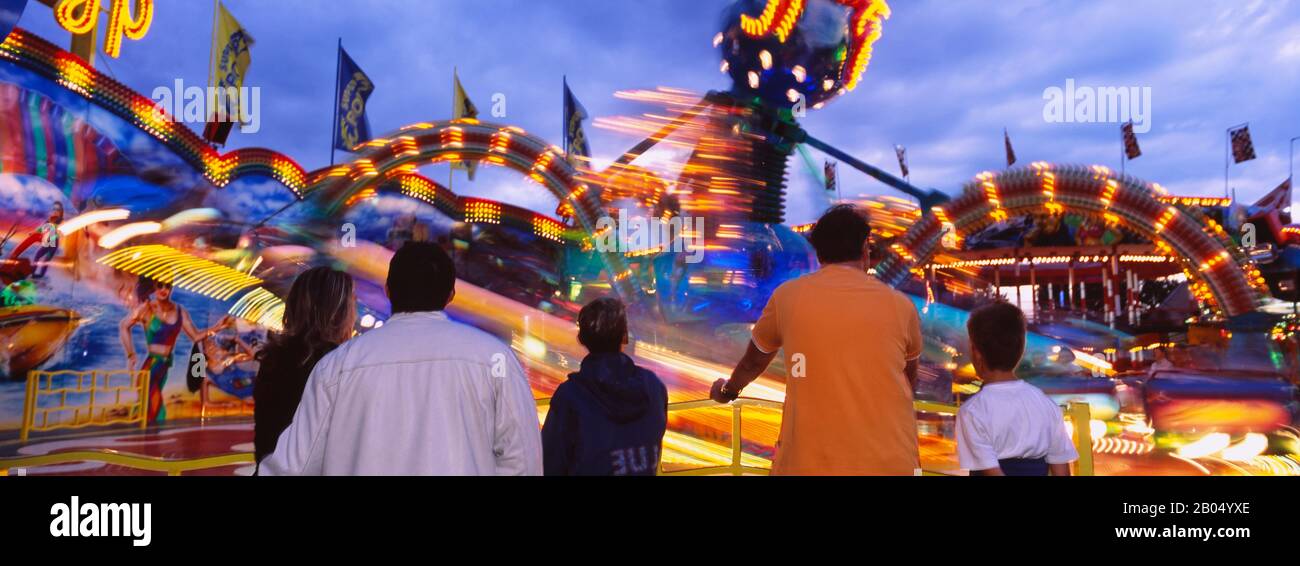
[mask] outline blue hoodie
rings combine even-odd
[[[542,433],[544,475],[654,475],[657,471],[667,419],[667,389],[654,373],[636,366],[631,358],[621,353],[589,354],[582,362],[580,370],[569,375],[569,379],[558,387],[552,398]]]

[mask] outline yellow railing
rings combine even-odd
[[[239,453],[190,459],[169,459],[123,453],[108,449],[61,452],[52,454],[11,458],[0,458],[0,476],[8,475],[10,469],[25,469],[53,465],[87,461],[102,462],[134,469],[162,472],[175,476],[190,471],[254,463],[254,455],[250,453]],[[724,406],[711,400],[701,400],[669,403],[668,412],[725,407],[732,410],[730,463],[724,465],[669,471],[659,470],[660,475],[698,476],[703,475],[767,475],[770,469],[744,465],[742,448],[743,412],[745,407],[756,407],[781,410],[784,403],[760,399],[742,398]],[[1081,402],[1071,402],[1066,409],[1066,415],[1071,421],[1079,457],[1074,470],[1077,475],[1094,475],[1089,405]],[[914,404],[916,411],[955,416],[958,406],[917,400]],[[549,406],[550,398],[536,400],[538,407]],[[926,475],[950,475],[935,471],[922,471]],[[29,379],[29,396],[33,384]],[[147,373],[142,378],[147,384]]]
[[[141,428],[147,427],[149,379],[148,371],[142,370],[80,371],[62,370],[53,372],[32,371],[28,374],[20,433],[21,443],[28,440],[30,432],[103,425],[138,423]],[[89,397],[84,404],[70,403],[69,395]],[[57,398],[57,404],[42,406],[42,399]],[[128,383],[114,385],[114,377],[126,377]],[[51,414],[56,414],[59,418],[51,419]]]
[[[726,474],[733,475],[753,474],[758,475],[768,475],[770,469],[744,465],[742,461],[743,455],[742,447],[743,433],[743,411],[745,407],[758,407],[781,410],[784,403],[766,400],[749,398],[739,398],[729,404],[732,413],[730,438],[731,444],[731,461],[726,465],[668,471],[664,471],[661,461],[659,474],[669,476],[693,476]],[[723,406],[711,400],[702,400],[671,403],[667,406],[669,412],[720,407]]]
[[[758,407],[781,410],[784,406],[781,402],[750,398],[740,398],[727,405],[723,405],[709,399],[669,403],[668,412],[713,408],[729,407],[732,412],[730,441],[731,445],[730,461],[727,465],[665,471],[660,463],[659,475],[672,476],[729,475],[766,475],[771,471],[765,468],[743,465],[742,437],[743,411],[745,407]],[[1094,476],[1089,404],[1081,402],[1071,402],[1066,408],[1065,414],[1071,421],[1074,431],[1074,439],[1079,456],[1074,473],[1078,475]],[[958,413],[958,405],[926,401],[914,401],[915,411],[954,416]],[[941,471],[922,470],[922,475],[952,475]],[[549,406],[550,402],[550,398],[537,400],[538,407]]]
[[[91,461],[105,463],[133,469],[158,472],[163,472],[170,476],[178,476],[185,472],[237,465],[255,463],[254,454],[245,452],[189,459],[170,459],[124,453],[113,450],[81,450],[12,458],[0,458],[0,476],[10,475],[11,470],[18,469],[23,470],[45,466]]]
[[[1074,431],[1074,440],[1079,458],[1075,464],[1075,475],[1090,476],[1095,475],[1092,446],[1090,406],[1085,402],[1072,401],[1067,405],[1065,413],[1070,420]]]

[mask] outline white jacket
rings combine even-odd
[[[312,372],[291,425],[279,437],[275,451],[260,464],[260,475],[541,475],[542,469],[538,416],[532,392],[523,371],[510,348],[486,332],[449,320],[442,311],[396,314],[381,327],[350,340],[320,360]]]

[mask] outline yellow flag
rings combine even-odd
[[[254,43],[252,38],[237,20],[218,2],[216,9],[211,55],[209,86],[209,124],[241,121],[241,114],[239,90],[243,85],[251,59],[249,47]]]
[[[473,119],[477,118],[478,112],[477,108],[469,98],[458,78],[458,75],[454,70],[453,75],[453,119],[468,118]],[[472,181],[476,171],[477,163],[472,161],[458,161],[451,164],[453,169],[459,169],[466,170],[468,178]]]

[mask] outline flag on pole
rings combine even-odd
[[[1133,128],[1133,122],[1129,121],[1122,126],[1122,131],[1125,154],[1130,161],[1142,155],[1140,147]]]
[[[340,45],[338,49],[338,78],[337,91],[339,95],[336,110],[336,120],[334,148],[351,152],[356,146],[372,139],[366,111],[367,102],[374,89],[374,84]]]
[[[1009,134],[1004,127],[1004,139],[1007,167],[1011,167],[1016,161],[1016,156],[1009,138]]]
[[[237,20],[229,13],[221,3],[216,2],[214,29],[211,48],[208,105],[209,113],[203,134],[204,139],[212,143],[224,145],[235,122],[241,121],[247,110],[240,107],[241,99],[238,93],[244,82],[251,59],[250,48],[254,40]]]
[[[906,148],[900,145],[896,145],[895,149],[901,173],[904,178],[908,178],[910,175],[909,168],[907,163]]]
[[[566,78],[563,83],[564,99],[563,117],[565,126],[564,139],[564,149],[566,158],[572,166],[576,167],[583,161],[589,160],[591,154],[589,143],[586,137],[582,124],[589,116],[585,108],[576,98],[568,87]]]
[[[838,187],[837,162],[827,160],[824,163],[825,189],[828,191],[833,192],[837,191]]]
[[[478,117],[478,110],[465,91],[458,77],[458,73],[454,69],[453,74],[453,119],[469,118],[473,119]],[[473,181],[477,167],[477,162],[471,161],[456,161],[451,163],[452,169],[466,170],[468,179]]]
[[[1250,134],[1248,125],[1244,125],[1238,128],[1230,130],[1231,147],[1234,163],[1241,163],[1245,161],[1254,160],[1256,156]]]

